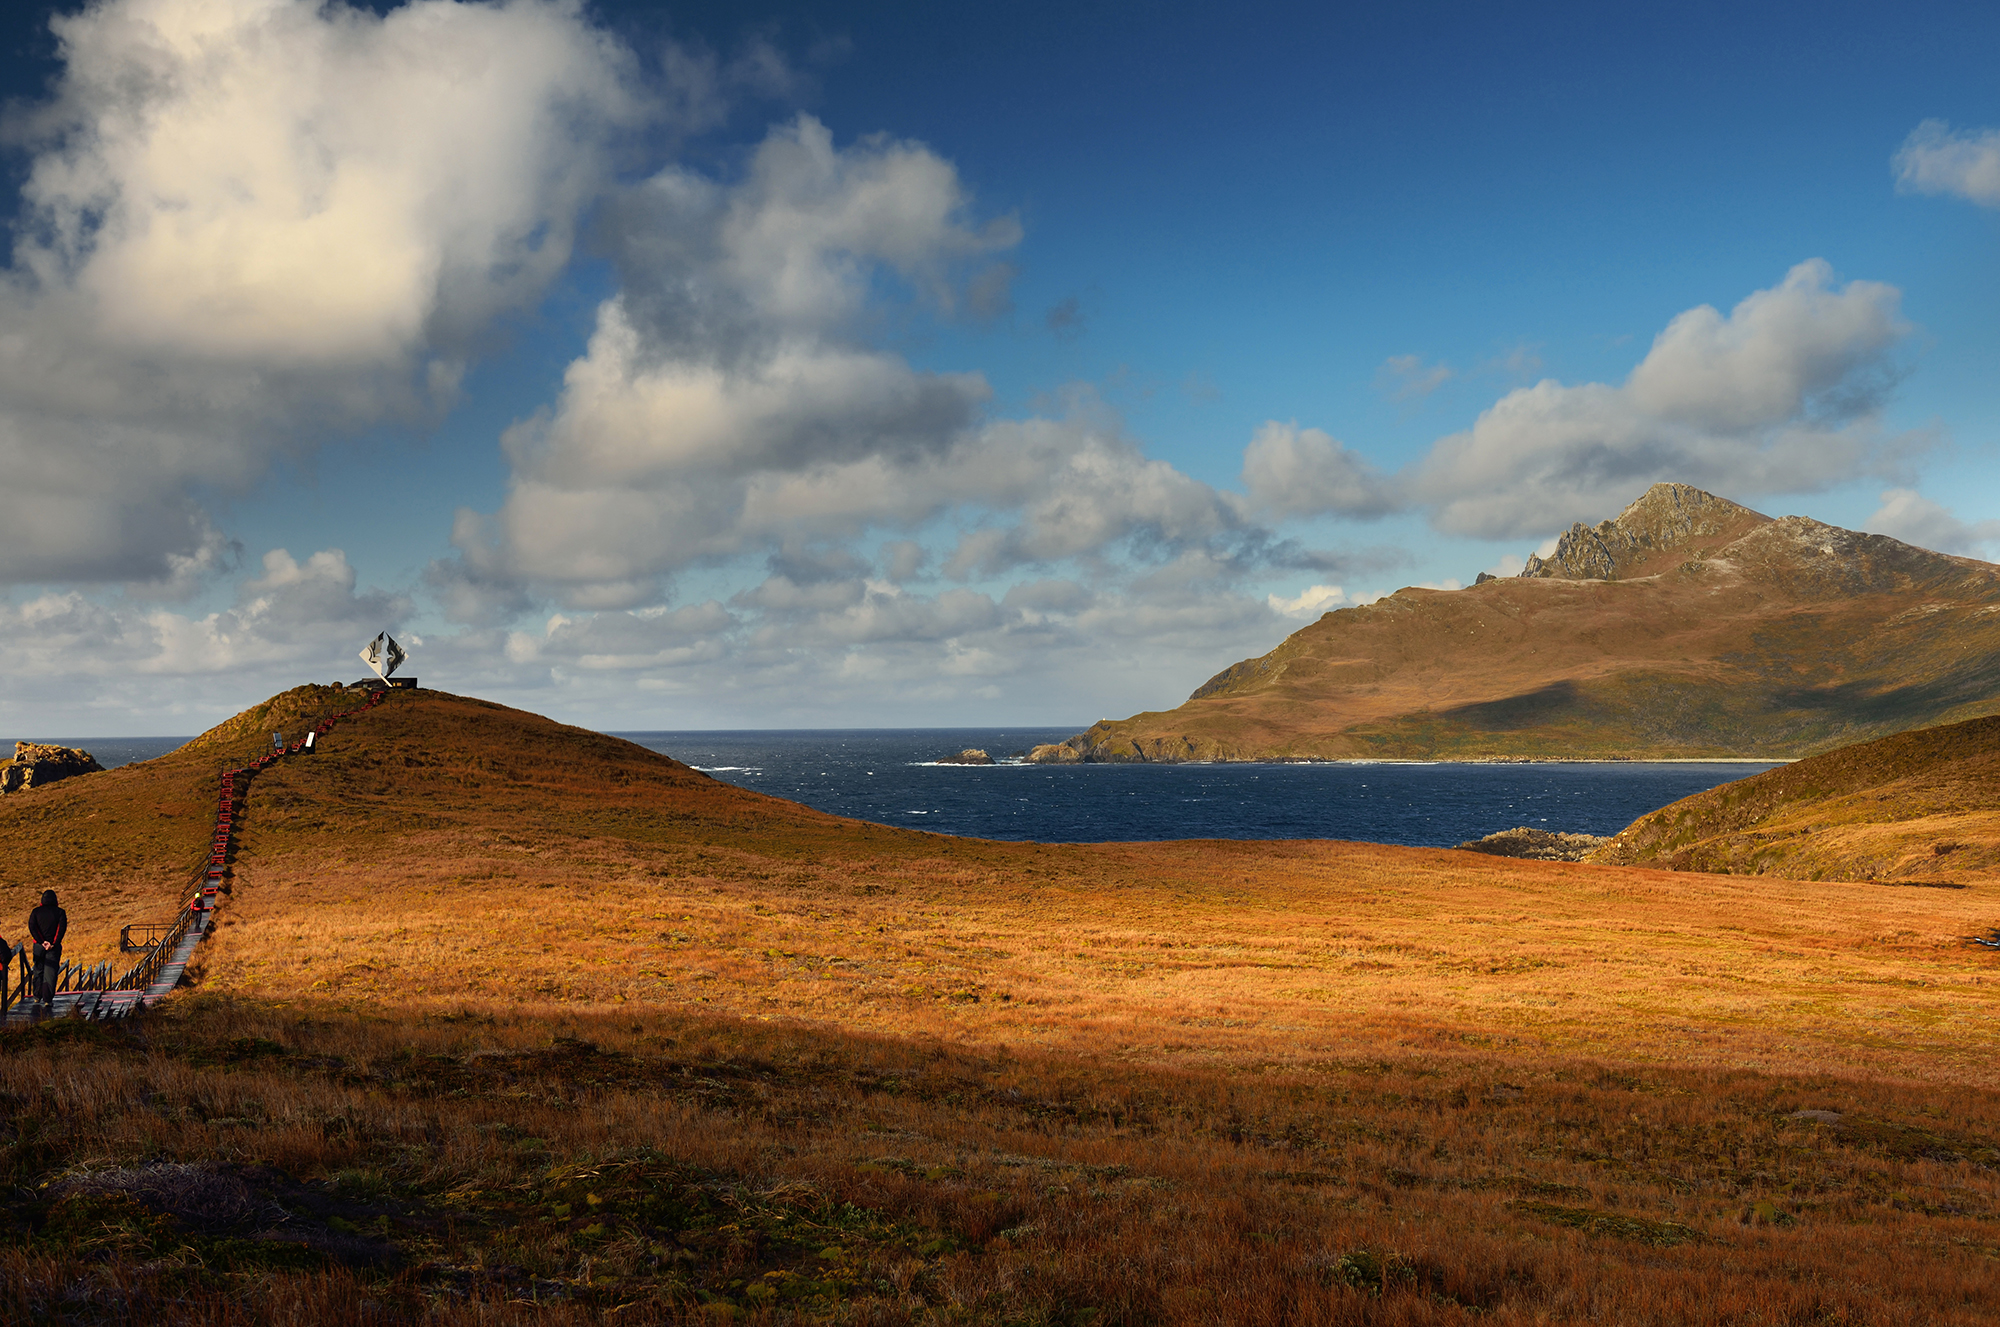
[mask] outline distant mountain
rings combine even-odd
[[[1678,869],[1812,879],[1875,879],[1892,883],[1956,883],[2000,875],[2000,718],[1989,717],[1900,734],[1836,750],[1684,799],[1636,821],[1588,859],[1622,865],[1664,865]]]
[[[1037,748],[1030,758],[1045,762],[1404,758],[1796,758],[1920,726],[2000,712],[2000,567],[1792,516],[1774,519],[1687,485],[1658,483],[1611,521],[1572,527],[1548,558],[1531,557],[1520,577],[1488,578],[1459,592],[1406,588],[1377,603],[1330,612],[1259,658],[1239,662],[1207,681],[1178,709],[1100,723],[1063,743]]]

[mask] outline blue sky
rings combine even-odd
[[[1978,557],[1999,555],[2000,13],[1973,6],[1488,7],[382,4],[350,10],[282,0],[109,0],[11,11],[3,56],[14,248],[0,308],[0,626],[9,677],[0,730],[40,736],[192,731],[292,681],[355,675],[362,639],[392,628],[425,681],[604,728],[1069,723],[1163,706],[1324,611],[1415,583],[1446,587],[1513,566],[1573,521],[1604,519],[1658,478]]]

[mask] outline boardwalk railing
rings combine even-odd
[[[112,989],[144,991],[153,985],[191,927],[204,912],[202,895],[198,893],[180,911],[175,921],[168,927],[158,943],[150,947],[134,966],[121,976]]]
[[[64,962],[58,973],[56,994],[100,993],[88,1008],[91,1018],[106,1014],[105,993],[137,992],[139,1000],[124,999],[113,1004],[113,1016],[127,1012],[165,976],[168,966],[184,960],[189,934],[204,935],[230,862],[241,802],[253,775],[280,759],[307,750],[306,733],[312,733],[315,742],[339,721],[377,706],[390,692],[379,687],[360,705],[338,710],[327,708],[310,720],[298,739],[249,761],[224,763],[217,769],[218,797],[216,822],[205,862],[193,872],[192,892],[169,924],[130,924],[121,931],[121,950],[143,948],[143,954],[131,968],[114,978],[109,960],[89,967]],[[0,1019],[32,998],[33,959],[27,942],[0,948]],[[145,942],[134,945],[133,931],[146,932]],[[18,967],[18,983],[8,980]],[[84,1011],[80,1000],[75,1011]]]
[[[9,1007],[18,1001],[21,991],[26,989],[30,970],[26,956],[27,944],[23,942],[9,946],[0,942],[0,1020],[4,1018]],[[18,965],[21,974],[20,981],[10,982],[10,976]]]
[[[31,942],[23,941],[6,949],[6,962],[0,966],[0,1019],[12,1006],[26,1004],[34,997],[33,983],[35,964]],[[112,989],[110,961],[88,966],[65,961],[59,965],[54,994],[80,993]],[[10,983],[8,973],[16,974]]]

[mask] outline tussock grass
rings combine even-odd
[[[71,1322],[722,1321],[904,1323],[1970,1323],[1988,1320],[2000,1268],[2000,1091],[1994,1090],[1996,959],[1958,940],[1993,924],[1987,892],[1740,878],[1346,844],[999,845],[862,826],[731,788],[629,745],[455,697],[404,696],[253,782],[232,889],[192,989],[129,1028],[58,1024],[0,1038],[0,1320]]]
[[[1579,1059],[1410,1051],[1308,1065],[1169,1070],[1093,1055],[852,1034],[663,1011],[554,1011],[483,1005],[393,1018],[196,994],[130,1028],[64,1037],[61,1027],[0,1040],[0,1088],[11,1107],[0,1178],[16,1192],[0,1262],[0,1314],[26,1321],[331,1321],[355,1311],[386,1321],[706,1320],[739,1314],[775,1321],[1447,1323],[1485,1321],[1982,1323],[1996,1285],[2000,1097],[1970,1086],[1911,1095],[1897,1084],[1709,1069],[1628,1070]],[[144,1172],[181,1165],[215,1177],[219,1217],[147,1200]],[[283,1221],[245,1220],[261,1203],[285,1209]]]
[[[1667,864],[1683,869],[1809,878],[1867,878],[1902,884],[1945,886],[2000,880],[2000,718],[1989,717],[1926,728],[1848,747],[1691,796],[1639,819],[1598,852],[1595,859],[1618,864]]]

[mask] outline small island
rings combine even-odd
[[[936,763],[943,764],[968,765],[992,765],[996,763],[988,752],[982,749],[967,748],[954,755],[941,756]]]

